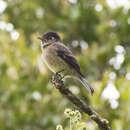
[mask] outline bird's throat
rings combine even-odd
[[[44,43],[43,46],[43,48],[45,48],[49,46],[50,45],[52,44],[50,43]]]

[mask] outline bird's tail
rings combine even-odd
[[[88,83],[84,77],[80,76],[80,78],[79,78],[81,83],[85,86],[91,95],[93,95],[94,91],[94,90]]]

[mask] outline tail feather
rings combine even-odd
[[[87,89],[92,96],[94,92],[94,90],[88,83],[84,77],[80,77],[80,81]]]

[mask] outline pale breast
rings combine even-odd
[[[53,47],[55,46],[48,46],[47,48],[43,49],[43,59],[45,63],[52,72],[54,72],[54,73],[64,69],[66,70],[67,67],[68,69],[68,65],[58,56],[55,48]]]

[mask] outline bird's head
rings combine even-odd
[[[60,36],[55,32],[48,32],[44,34],[43,35],[43,36],[37,38],[41,40],[43,46],[47,46],[45,45],[53,43],[59,41],[60,41]]]

